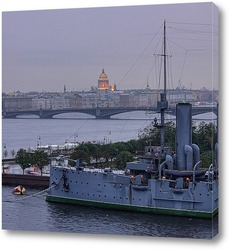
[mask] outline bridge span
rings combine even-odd
[[[93,116],[97,119],[109,119],[114,115],[123,113],[127,112],[138,111],[149,111],[154,113],[158,113],[159,112],[157,108],[158,107],[137,107],[139,108],[131,107],[113,107],[115,108],[107,107],[97,107],[95,108],[86,108],[70,109],[72,108],[64,109],[56,109],[54,110],[50,109],[28,110],[7,111],[3,111],[2,113],[2,117],[5,118],[17,118],[22,115],[35,115],[42,119],[50,119],[57,115],[65,113],[72,113],[74,112],[79,113],[83,113],[88,114]],[[206,106],[207,107],[199,106],[193,106],[192,109],[192,116],[205,113],[212,112],[217,115],[218,115],[218,110],[217,106],[210,107]],[[166,113],[173,115],[176,115],[176,107],[168,107],[170,108],[166,109]]]

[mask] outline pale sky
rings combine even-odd
[[[169,67],[168,88],[176,88],[180,83],[188,88],[197,89],[204,87],[218,89],[218,17],[217,7],[211,3],[185,3],[187,4],[154,5],[119,7],[102,7],[77,9],[18,11],[2,12],[2,91],[7,93],[18,90],[22,92],[37,91],[62,91],[65,85],[68,91],[75,91],[90,90],[91,86],[97,86],[99,76],[103,67],[111,83],[116,83],[119,89],[146,88],[147,77],[150,88],[157,88],[162,85],[159,75],[160,67],[157,54],[161,52],[163,30],[162,26],[165,19],[167,24],[167,48]]]

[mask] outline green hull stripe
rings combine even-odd
[[[170,209],[154,207],[146,207],[140,206],[126,205],[113,203],[109,203],[93,201],[68,198],[57,196],[47,196],[45,201],[52,202],[75,204],[85,206],[89,206],[103,208],[119,210],[140,212],[157,214],[168,215],[172,215],[188,217],[207,218],[213,218],[218,212],[218,208],[216,209],[212,212],[198,211],[182,210],[174,209]]]

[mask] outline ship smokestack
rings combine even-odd
[[[178,103],[176,107],[176,168],[181,171],[183,170],[187,170],[186,154],[185,153],[185,145],[187,145],[191,146],[192,144],[192,108],[191,104],[187,103]],[[191,166],[188,166],[189,170]]]

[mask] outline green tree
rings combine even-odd
[[[193,142],[199,145],[200,149],[203,151],[213,150],[214,149],[217,138],[217,129],[214,123],[209,123],[201,122],[198,127],[195,128],[193,132]]]
[[[75,149],[71,155],[70,154],[70,159],[77,160],[82,160],[88,163],[89,165],[90,163],[90,158],[89,154],[84,151],[80,149]],[[73,164],[69,162],[71,166]]]
[[[114,162],[117,169],[124,169],[126,167],[126,163],[129,162],[133,161],[134,159],[133,155],[129,152],[127,151],[123,151],[119,153],[116,157]]]
[[[98,161],[101,154],[100,155],[101,145],[97,144],[87,144],[87,151],[89,155],[93,160],[94,158],[96,162],[96,166],[98,165]]]
[[[200,156],[203,168],[204,167],[209,167],[211,163],[215,162],[215,156],[214,152],[215,148],[215,144],[217,141],[217,129],[215,124],[213,123],[209,123],[201,122],[193,131],[193,143],[197,144],[200,148]]]
[[[153,124],[150,124],[149,126],[145,128],[139,136],[140,139],[143,140],[151,140],[153,143],[153,145],[160,145],[160,129],[156,127],[153,126]],[[169,145],[174,151],[175,149],[175,138],[176,130],[174,122],[170,121],[171,122],[166,122],[165,125],[164,129],[165,131],[165,144]]]
[[[43,172],[43,167],[49,164],[50,162],[48,156],[48,154],[42,150],[36,150],[33,152],[28,154],[32,155],[31,156],[31,164],[34,166],[38,167],[40,169],[41,173],[42,176]]]
[[[205,151],[200,154],[200,158],[202,165],[202,167],[207,169],[214,161],[214,152],[212,151],[207,150],[209,151]]]
[[[23,175],[24,174],[24,170],[29,167],[31,166],[31,156],[28,152],[27,153],[25,149],[19,149],[19,150],[16,155],[15,160],[16,163],[19,164],[23,171]]]
[[[118,151],[115,145],[116,144],[102,144],[100,150],[101,148],[101,155],[104,159],[105,157],[106,163],[107,168],[109,166],[109,162],[112,162],[114,157],[116,156]]]

